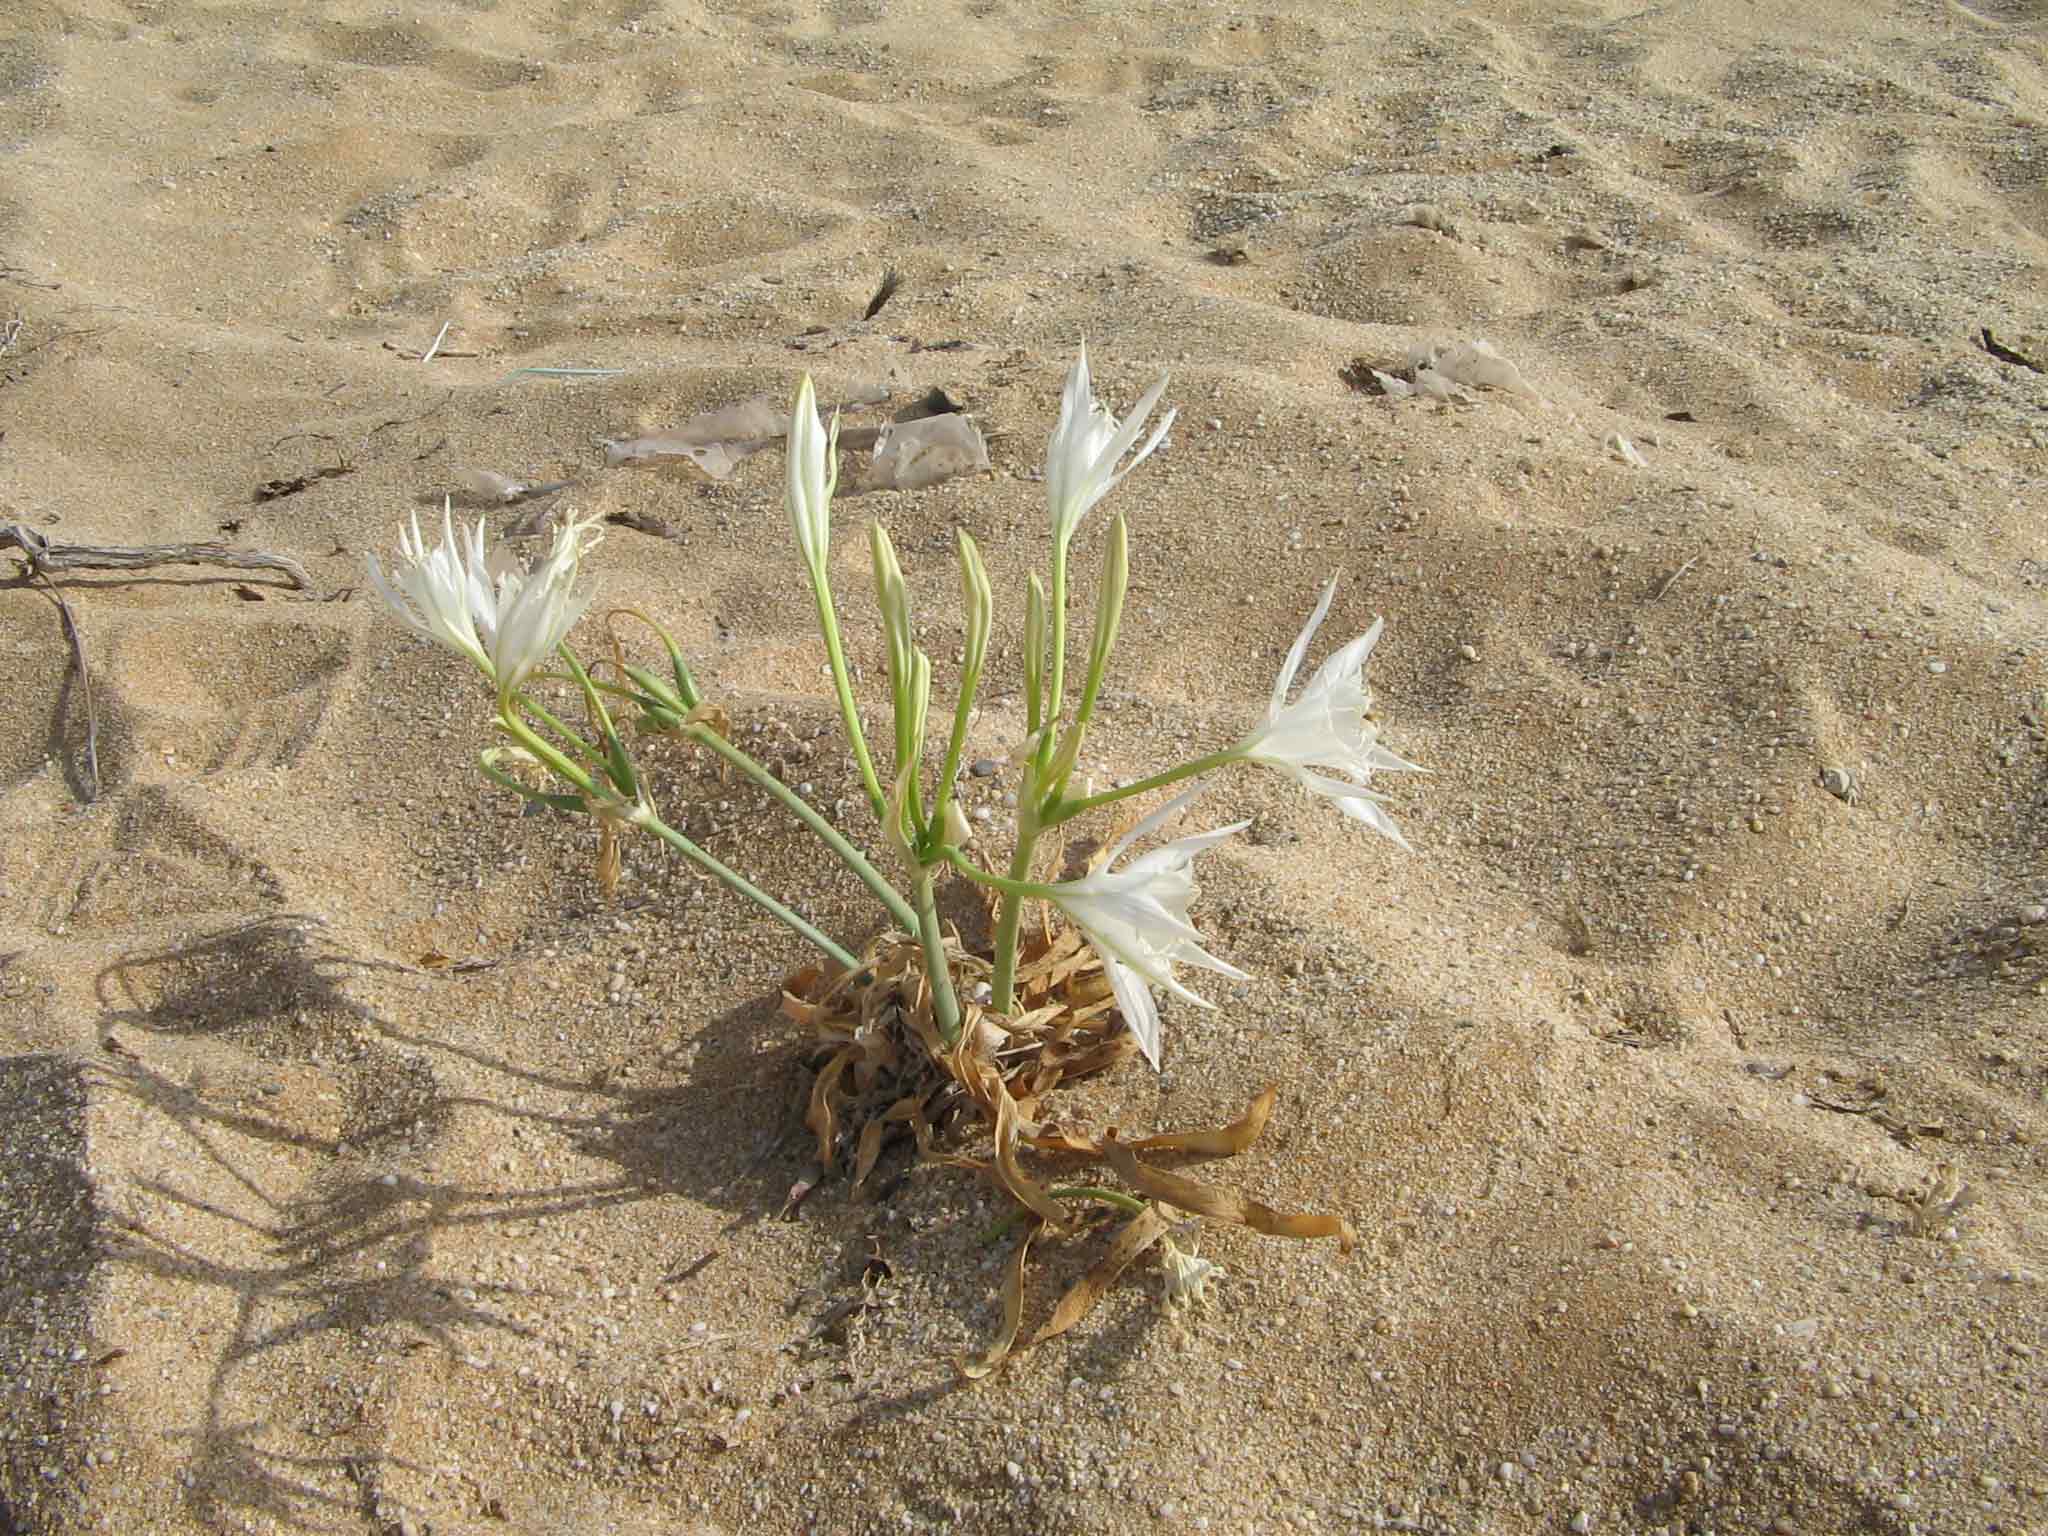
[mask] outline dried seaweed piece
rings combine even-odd
[[[296,495],[325,480],[343,477],[354,472],[354,466],[344,463],[316,469],[300,476],[268,480],[258,485],[253,494],[253,500],[261,503]]]
[[[606,523],[630,528],[659,538],[680,541],[683,535],[665,520],[643,509],[624,508],[606,514]]]
[[[1485,340],[1455,342],[1447,346],[1428,345],[1411,350],[1411,361],[1417,372],[1418,384],[1422,368],[1431,369],[1454,384],[1502,390],[1540,403],[1542,398],[1527,382],[1516,365],[1504,357]]]
[[[1342,1252],[1349,1253],[1356,1244],[1356,1231],[1341,1216],[1283,1213],[1238,1192],[1209,1185],[1141,1163],[1130,1148],[1111,1138],[1104,1145],[1104,1157],[1119,1176],[1145,1196],[1210,1219],[1247,1227],[1267,1235],[1312,1239],[1335,1236]]]
[[[900,275],[894,267],[886,268],[878,288],[867,304],[862,316],[863,320],[872,320],[899,290],[901,283]]]
[[[1414,387],[1388,370],[1398,370],[1402,365],[1389,362],[1389,368],[1382,368],[1369,358],[1359,356],[1339,370],[1339,376],[1354,391],[1362,394],[1395,398],[1408,398],[1414,393]]]
[[[1414,382],[1410,393],[1419,393],[1444,403],[1475,404],[1473,397],[1448,376],[1427,366],[1414,369]],[[1400,381],[1386,381],[1396,384]]]
[[[1416,203],[1403,208],[1396,216],[1395,222],[1400,225],[1420,228],[1439,233],[1453,240],[1461,240],[1462,236],[1458,228],[1439,207],[1427,203]]]
[[[1981,329],[1981,343],[1984,350],[1997,360],[2026,368],[2038,374],[2048,373],[2048,367],[1998,342],[1988,326]]]
[[[960,475],[990,469],[985,439],[967,416],[948,413],[907,422],[893,422],[880,429],[873,458],[861,487],[864,491],[920,489]]]
[[[716,480],[727,479],[744,459],[783,440],[789,430],[789,416],[766,396],[700,413],[672,432],[605,441],[606,467],[656,468],[688,461]],[[858,391],[840,404],[821,408],[827,418],[840,411],[878,404],[888,399],[889,390],[876,386]],[[842,435],[842,446],[852,446],[851,433]]]
[[[698,414],[673,432],[605,442],[606,467],[653,467],[689,461],[715,479],[726,479],[744,458],[782,439],[788,431],[789,417],[764,396]]]
[[[570,487],[573,481],[539,482],[522,481],[490,470],[470,469],[459,472],[460,492],[457,498],[467,505],[509,505],[551,494]]]

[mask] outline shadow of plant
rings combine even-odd
[[[232,1034],[306,1010],[363,1018],[366,1012],[345,994],[349,977],[372,970],[402,971],[407,968],[388,962],[349,957],[313,939],[326,920],[314,914],[280,913],[231,926],[195,940],[127,956],[104,969],[95,979],[95,993],[109,1024],[126,1024],[168,1034]]]

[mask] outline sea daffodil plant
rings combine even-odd
[[[567,518],[532,569],[488,546],[484,521],[460,528],[445,507],[439,544],[429,545],[415,517],[402,531],[392,570],[369,557],[370,586],[412,631],[473,663],[493,689],[496,742],[480,753],[480,768],[499,787],[599,822],[598,875],[608,888],[620,877],[622,838],[646,831],[819,949],[830,965],[791,975],[784,1010],[811,1023],[828,1054],[815,1060],[808,1116],[824,1167],[848,1149],[856,1184],[872,1169],[891,1126],[925,1144],[960,1103],[979,1105],[995,1135],[990,1170],[1041,1229],[1064,1227],[1068,1200],[1125,1211],[1122,1263],[1165,1235],[1161,1205],[1282,1236],[1356,1238],[1340,1215],[1291,1214],[1138,1161],[1151,1148],[1237,1153],[1259,1136],[1276,1096],[1271,1087],[1229,1128],[1129,1143],[1062,1130],[1036,1108],[1061,1079],[1103,1069],[1135,1051],[1159,1068],[1165,1049],[1157,992],[1209,1007],[1177,974],[1183,966],[1246,980],[1193,925],[1197,859],[1247,826],[1242,821],[1155,844],[1216,775],[1244,766],[1274,769],[1406,849],[1374,777],[1415,767],[1382,745],[1364,673],[1381,623],[1333,651],[1298,692],[1294,685],[1337,592],[1333,578],[1285,658],[1264,714],[1230,745],[1099,792],[1079,770],[1117,642],[1130,576],[1131,526],[1120,512],[1107,522],[1081,687],[1068,690],[1069,556],[1096,506],[1168,440],[1173,410],[1145,431],[1168,386],[1163,376],[1121,422],[1097,399],[1084,348],[1068,375],[1046,455],[1050,570],[1024,580],[1021,679],[1027,731],[1009,758],[1017,777],[1008,872],[991,871],[958,794],[994,625],[995,593],[979,545],[962,529],[956,539],[964,624],[956,690],[941,744],[931,738],[934,666],[920,643],[909,576],[880,523],[867,528],[893,726],[881,766],[869,745],[839,626],[830,559],[839,424],[821,419],[811,379],[801,381],[787,430],[785,502],[845,732],[873,827],[860,841],[728,737],[726,710],[705,697],[678,641],[645,614],[622,608],[660,639],[667,669],[636,664],[610,632],[605,663],[587,665],[567,639],[595,598],[581,563],[601,535],[596,521]],[[753,783],[804,825],[867,886],[893,926],[858,955],[663,819],[617,720],[693,743]],[[1041,843],[1076,818],[1167,789],[1176,790],[1074,879],[1039,879]],[[991,954],[970,954],[938,916],[937,882],[957,874],[985,888],[996,905]],[[1017,1162],[1022,1145],[1106,1161],[1136,1194],[1099,1185],[1041,1186]],[[1162,1264],[1170,1302],[1200,1301],[1222,1270],[1164,1236]],[[1002,1337],[965,1375],[991,1372],[1014,1344],[1029,1231],[1012,1253]],[[1019,971],[1023,915],[1033,903],[1060,915],[1062,932],[1040,924],[1027,976]],[[541,681],[580,693],[586,722],[574,727],[548,708]],[[1090,1303],[1072,1293],[1037,1337],[1071,1326]]]
[[[889,534],[876,522],[868,530],[893,717],[891,774],[885,782],[868,745],[839,627],[829,563],[839,421],[823,422],[808,375],[797,389],[788,430],[784,501],[816,612],[840,715],[887,860],[879,860],[721,732],[722,712],[705,702],[677,641],[654,625],[670,662],[667,677],[627,662],[614,643],[615,676],[600,681],[565,641],[594,598],[580,564],[601,533],[595,521],[568,519],[533,570],[487,548],[484,521],[462,529],[445,508],[439,545],[429,547],[415,517],[402,531],[392,572],[369,557],[371,587],[410,629],[473,662],[494,687],[499,744],[481,754],[486,775],[520,794],[601,818],[610,871],[617,871],[615,837],[625,828],[646,830],[813,943],[841,968],[859,964],[841,944],[660,819],[613,716],[636,713],[641,725],[686,736],[765,789],[856,873],[924,952],[939,1036],[949,1046],[960,1038],[964,1018],[934,897],[939,876],[954,871],[997,892],[999,906],[984,998],[997,1017],[1012,1009],[1021,911],[1034,900],[1056,907],[1097,952],[1124,1022],[1148,1061],[1158,1067],[1164,1047],[1155,990],[1207,1007],[1175,974],[1190,965],[1242,980],[1246,974],[1209,952],[1190,918],[1196,857],[1244,828],[1241,822],[1126,856],[1188,807],[1200,783],[1145,816],[1085,876],[1055,883],[1033,879],[1041,839],[1083,814],[1243,764],[1276,769],[1405,848],[1372,777],[1415,767],[1381,745],[1364,671],[1382,624],[1333,651],[1291,702],[1288,697],[1336,594],[1332,579],[1284,661],[1265,714],[1234,744],[1110,790],[1074,792],[1075,775],[1115,647],[1128,582],[1130,529],[1120,513],[1109,522],[1083,683],[1068,707],[1068,556],[1094,508],[1167,441],[1174,410],[1145,431],[1168,386],[1163,375],[1121,422],[1096,398],[1085,347],[1068,373],[1044,464],[1050,539],[1049,581],[1027,578],[1022,675],[1028,737],[1013,757],[1019,776],[1009,872],[984,869],[955,795],[993,627],[994,592],[977,543],[962,529],[956,537],[966,633],[959,683],[935,777],[928,778],[932,662],[918,644],[909,585]],[[542,706],[529,685],[541,675],[570,681],[584,696],[590,727],[579,733]]]

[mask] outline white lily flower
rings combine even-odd
[[[1200,966],[1241,981],[1248,975],[1202,949],[1202,935],[1188,920],[1188,909],[1198,892],[1190,867],[1196,855],[1250,825],[1248,821],[1177,840],[1138,856],[1122,869],[1111,868],[1130,845],[1151,834],[1190,803],[1199,791],[1189,791],[1148,816],[1110,850],[1101,867],[1083,878],[1041,888],[1039,893],[1051,900],[1082,929],[1102,961],[1123,1016],[1148,1061],[1157,1069],[1160,1063],[1161,1025],[1151,988],[1162,987],[1179,998],[1205,1008],[1214,1006],[1182,985],[1173,974],[1177,962]]]
[[[1369,716],[1373,700],[1363,674],[1367,660],[1382,631],[1382,621],[1329,656],[1292,705],[1286,701],[1310,644],[1331,605],[1338,582],[1333,577],[1282,666],[1264,721],[1233,750],[1239,758],[1279,769],[1314,792],[1333,801],[1340,811],[1382,833],[1404,849],[1409,847],[1392,818],[1382,809],[1383,798],[1365,787],[1374,771],[1424,771],[1377,744],[1378,726]]]
[[[554,653],[595,595],[573,591],[581,554],[602,536],[597,519],[570,520],[559,526],[549,555],[531,573],[486,555],[484,519],[458,534],[445,503],[443,541],[431,551],[426,546],[415,514],[409,531],[401,529],[400,561],[388,579],[374,553],[368,557],[368,574],[373,588],[391,610],[415,632],[471,660],[495,682],[503,701]]]
[[[786,504],[803,560],[814,572],[822,569],[830,544],[830,504],[836,484],[836,415],[829,434],[817,410],[813,380],[806,374],[799,385],[788,430],[786,461]]]
[[[466,657],[488,673],[491,662],[477,632],[476,615],[494,610],[491,579],[483,552],[481,519],[472,535],[459,541],[452,519],[452,500],[444,500],[443,542],[430,552],[426,547],[416,512],[400,532],[399,563],[388,580],[374,551],[366,557],[367,575],[374,591],[399,618],[420,635]]]
[[[1133,408],[1121,426],[1093,394],[1085,342],[1068,376],[1062,398],[1060,414],[1048,444],[1045,474],[1055,545],[1064,549],[1081,520],[1118,482],[1156,449],[1171,427],[1178,412],[1170,410],[1128,464],[1119,472],[1117,463],[1132,448],[1169,382],[1164,374]]]
[[[572,517],[558,525],[549,555],[531,573],[512,568],[499,578],[495,612],[487,641],[501,701],[518,689],[532,672],[550,661],[596,595],[593,589],[580,593],[573,590],[583,553],[602,539],[602,521],[594,516],[581,522]]]
[[[1196,1255],[1196,1240],[1191,1239],[1186,1251],[1180,1248],[1171,1234],[1163,1236],[1162,1266],[1165,1280],[1165,1301],[1170,1308],[1190,1304],[1205,1304],[1209,1299],[1206,1289],[1210,1283],[1227,1277],[1223,1267]],[[1193,1222],[1182,1227],[1183,1233]]]

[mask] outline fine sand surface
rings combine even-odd
[[[83,545],[217,541],[303,561],[320,602],[271,574],[186,565],[62,578],[90,665],[101,797],[84,806],[86,713],[57,608],[40,586],[0,586],[0,1530],[584,1536],[716,1531],[2043,1531],[2048,1519],[2048,378],[1982,344],[2048,364],[2048,9],[2040,1],[1168,4],[1103,0],[320,0],[8,0],[0,23],[0,520]],[[1115,409],[1171,369],[1172,443],[1114,494],[1135,536],[1124,649],[1086,770],[1105,784],[1241,735],[1326,577],[1345,576],[1318,653],[1386,615],[1372,676],[1389,744],[1434,772],[1388,783],[1411,856],[1271,775],[1225,776],[1197,814],[1257,825],[1200,864],[1210,946],[1257,977],[1167,1012],[1165,1073],[1134,1063],[1062,1094],[1070,1119],[1140,1133],[1216,1125],[1277,1084],[1265,1140],[1215,1173],[1280,1208],[1342,1211],[1358,1249],[1211,1230],[1201,1249],[1229,1271],[1205,1308],[1169,1314],[1149,1255],[1078,1329],[966,1387],[952,1364],[996,1330],[1005,1201],[975,1172],[888,1156],[870,1194],[829,1181],[783,1219],[810,1167],[799,1034],[777,1002],[802,945],[642,841],[607,900],[588,822],[532,815],[476,773],[488,702],[474,675],[392,623],[362,589],[362,557],[471,469],[576,481],[564,504],[660,520],[674,537],[618,525],[588,561],[607,593],[671,625],[744,739],[870,832],[833,720],[770,451],[732,475],[603,469],[597,445],[764,393],[950,390],[990,433],[992,473],[842,502],[835,556],[855,661],[880,675],[861,523],[895,530],[951,708],[956,526],[982,541],[1003,608],[975,756],[1015,745],[1022,580],[1044,554],[1043,441],[1080,337]],[[856,943],[875,910],[763,801],[660,742],[646,758],[674,820]],[[1394,402],[1347,386],[1354,358],[1396,369],[1413,343],[1486,337],[1542,396]],[[1027,1329],[1100,1239],[1045,1245]],[[1078,546],[1084,624],[1102,515]],[[889,266],[903,287],[872,321],[860,314]]]

